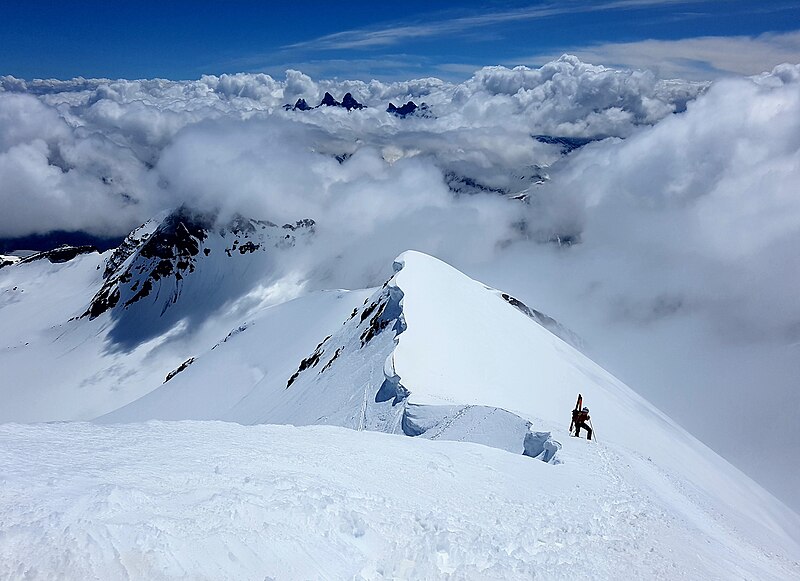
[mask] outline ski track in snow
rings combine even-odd
[[[628,485],[632,468],[602,445],[572,438],[565,446],[568,461],[558,467],[480,445],[417,439],[331,427],[245,426],[215,422],[153,422],[114,426],[74,424],[0,425],[0,578],[5,579],[534,579],[790,579],[800,574],[798,564],[737,540],[724,530],[710,536],[696,529],[645,487]]]

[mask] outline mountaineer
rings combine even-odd
[[[572,414],[573,416],[573,424],[575,428],[575,436],[580,438],[580,431],[583,427],[587,432],[587,439],[591,440],[593,431],[588,422],[590,422],[589,409],[588,407],[583,407],[582,410],[573,410]]]
[[[581,408],[583,400],[581,394],[578,394],[576,405],[572,413],[572,418],[569,430],[571,435],[574,426],[576,437],[580,437],[580,429],[583,428],[587,431],[587,439],[591,441],[593,430],[590,424],[589,408],[585,407]]]

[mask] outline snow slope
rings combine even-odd
[[[313,234],[313,223],[305,221],[283,226],[236,217],[230,224],[216,226],[213,219],[181,208],[135,228],[119,248],[102,254],[88,253],[60,262],[23,260],[0,269],[0,368],[4,369],[0,390],[0,421],[88,420],[135,400],[164,382],[165,376],[194,354],[209,349],[235,325],[282,295],[274,286],[291,286],[274,268],[276,254],[291,251],[295,243]]]
[[[104,339],[108,325],[107,318],[90,321],[69,319],[79,316],[100,284],[102,259],[99,254],[86,254],[64,263],[51,263],[45,260],[3,268],[0,274],[0,364],[3,376],[0,386],[0,421],[36,421],[62,419],[89,419],[144,394],[142,386],[151,385],[162,373],[162,366],[169,370],[182,355],[153,353],[163,341],[160,337],[125,353],[110,351]]]
[[[134,577],[347,577],[482,578],[592,576],[618,579],[623,571],[644,578],[787,578],[798,575],[800,518],[563,339],[571,336],[552,319],[426,255],[409,250],[395,260],[395,274],[379,289],[323,291],[264,307],[264,297],[285,279],[270,270],[272,243],[234,252],[245,236],[164,219],[120,251],[107,255],[85,254],[64,263],[35,262],[4,267],[0,316],[14,325],[3,325],[6,414],[23,418],[40,408],[74,419],[103,414],[97,421],[108,425],[0,426],[6,444],[0,477],[0,575]],[[600,443],[570,438],[566,429],[577,392],[591,408]],[[306,429],[227,425],[214,422],[122,425],[150,420],[221,420],[243,424],[331,425]],[[153,284],[147,294],[131,302],[147,280]],[[400,437],[342,431],[342,427],[365,432],[387,432]]]
[[[222,390],[219,378],[231,369],[231,377],[239,377],[249,365],[245,360],[274,359],[270,325],[261,325],[264,334],[240,333],[197,359],[189,368],[141,399],[100,419],[104,422],[128,422],[152,419],[220,419],[244,423],[326,424],[437,439],[475,442],[521,454],[528,434],[549,432],[566,447],[550,460],[570,463],[570,443],[566,429],[577,392],[591,408],[602,444],[612,450],[639,475],[630,485],[637,488],[645,479],[662,497],[672,499],[676,513],[700,529],[721,529],[765,547],[780,546],[794,556],[799,554],[800,520],[773,497],[593,362],[531,318],[508,296],[482,285],[433,257],[409,251],[396,259],[396,275],[353,310],[349,318],[329,331],[298,365],[280,368],[273,374],[248,383],[232,381]],[[290,308],[303,308],[304,298]],[[286,305],[274,308],[278,314]]]
[[[151,422],[145,424],[102,426],[88,424],[0,425],[0,458],[2,490],[0,497],[0,578],[17,579],[470,579],[739,579],[784,580],[800,576],[800,566],[777,547],[759,547],[743,536],[708,520],[703,527],[676,509],[680,499],[667,495],[643,475],[657,470],[653,463],[616,453],[611,446],[572,439],[569,443],[570,462],[555,466],[476,444],[429,441],[328,427],[248,426],[216,422]]]

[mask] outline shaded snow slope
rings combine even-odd
[[[18,260],[0,269],[0,365],[2,369],[0,421],[41,421],[90,419],[136,400],[162,383],[167,374],[193,355],[208,349],[232,328],[271,301],[282,300],[275,286],[292,286],[275,267],[276,254],[288,252],[299,242],[314,234],[313,222],[307,220],[281,226],[269,222],[234,218],[229,224],[217,225],[212,218],[182,208],[147,222],[133,231],[118,248],[100,255],[74,253],[51,260]]]
[[[194,358],[191,364],[172,376],[167,382],[140,399],[101,418],[102,422],[136,421],[147,420],[223,419],[253,424],[264,412],[252,402],[256,399],[262,401],[277,397],[286,392],[286,382],[296,369],[299,361],[317,345],[320,335],[339,325],[370,291],[343,291],[322,291],[270,307],[233,329],[207,352]],[[300,421],[301,414],[315,413],[312,408],[285,406],[286,416],[269,418],[272,423],[316,423],[317,415],[304,422]]]
[[[45,260],[3,268],[0,274],[0,365],[2,376],[0,383],[0,421],[46,421],[62,419],[89,419],[139,397],[168,369],[180,361],[181,354],[162,349],[165,337],[143,343],[125,354],[109,351],[105,340],[109,324],[107,317],[91,321],[71,319],[83,311],[96,288],[100,286],[103,260],[97,253],[79,256],[68,262],[55,264]]]
[[[642,459],[616,453],[611,446],[572,439],[567,445],[571,461],[555,467],[484,446],[393,437],[377,433],[358,433],[333,427],[244,426],[217,422],[153,422],[135,425],[0,425],[0,461],[3,493],[0,497],[0,578],[201,579],[631,579],[784,580],[800,576],[800,567],[775,547],[761,547],[709,520],[702,526],[676,509],[681,499],[664,494],[657,465]]]
[[[591,407],[600,440],[633,466],[653,466],[640,475],[662,496],[673,500],[676,512],[702,530],[720,529],[751,539],[761,547],[780,546],[798,555],[799,517],[628,388],[496,292],[433,257],[410,251],[396,259],[397,274],[359,304],[351,293],[341,305],[356,305],[345,320],[339,319],[312,343],[310,335],[303,335],[309,347],[301,360],[291,365],[278,347],[285,339],[274,330],[301,326],[308,320],[320,321],[317,309],[304,307],[304,299],[265,312],[282,324],[261,324],[230,337],[149,395],[101,419],[105,422],[138,421],[155,418],[186,419],[220,419],[245,423],[327,424],[435,439],[476,442],[520,454],[532,430],[552,435],[566,447],[554,457],[546,455],[540,459],[570,462],[570,441],[566,430],[576,393],[583,393],[585,403]],[[248,368],[272,367],[274,373],[260,377],[247,376]],[[279,359],[287,364],[273,366],[268,363]],[[234,380],[223,381],[229,371]]]

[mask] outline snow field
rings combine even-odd
[[[723,530],[705,531],[697,528],[647,486],[643,468],[599,445],[573,439],[564,443],[565,464],[555,466],[481,445],[426,440],[332,427],[246,426],[216,422],[150,422],[143,424],[101,426],[88,424],[0,425],[0,578],[51,579],[127,578],[168,579],[613,579],[788,579],[800,575],[800,566],[784,557],[770,555]]]

